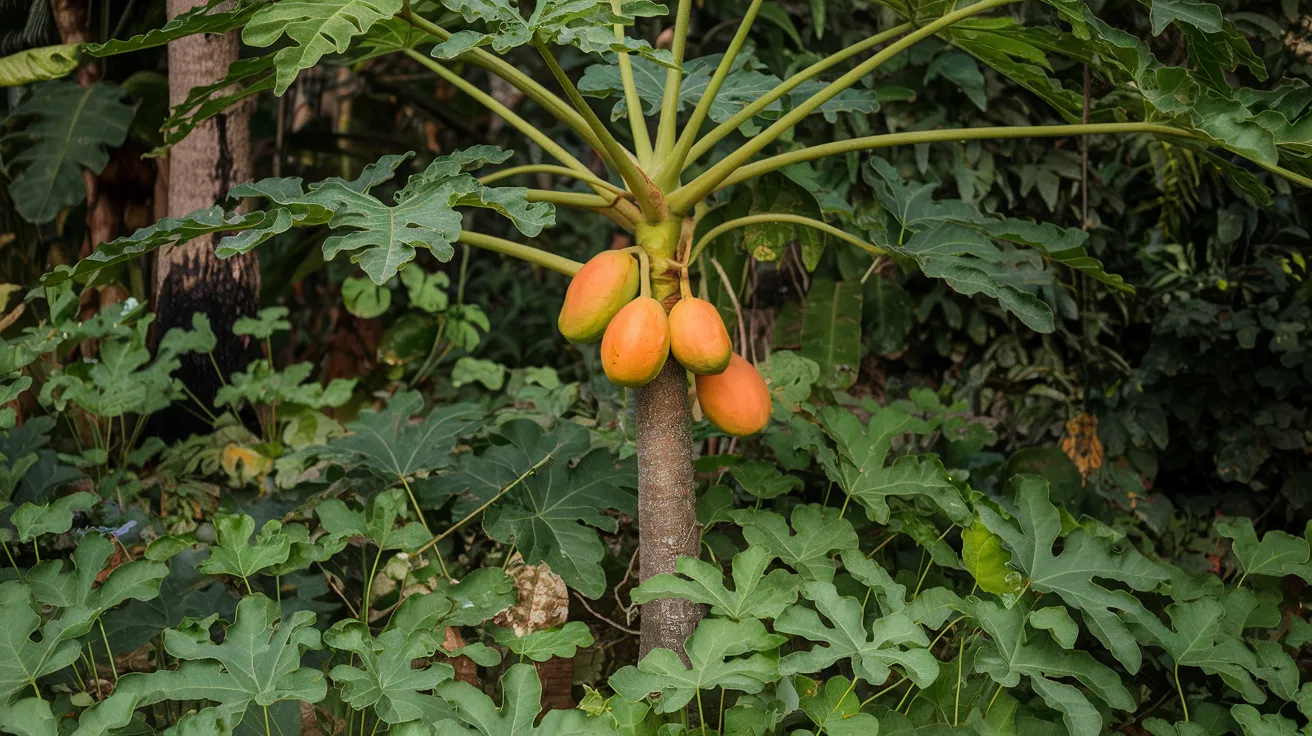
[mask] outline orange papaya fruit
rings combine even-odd
[[[771,398],[768,388],[756,367],[737,354],[732,354],[728,367],[723,372],[713,375],[700,375],[695,378],[698,399],[704,415],[717,427],[728,434],[736,436],[748,436],[761,431],[768,424],[771,414]]]
[[[662,303],[650,297],[640,297],[631,301],[616,314],[605,331],[601,346],[601,359],[606,375],[616,385],[632,388],[643,386],[658,375],[668,358],[670,343],[667,315]]]
[[[669,326],[672,354],[685,369],[697,375],[713,375],[723,372],[728,366],[733,353],[729,334],[717,309],[709,302],[695,298],[683,298],[675,305],[669,314]]]
[[[591,258],[571,280],[558,319],[558,330],[572,343],[589,343],[601,338],[611,320],[627,304],[639,293],[639,264],[631,254],[618,251],[605,251]]]

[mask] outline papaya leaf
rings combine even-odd
[[[1134,287],[1125,283],[1121,276],[1107,273],[1100,261],[1088,255],[1084,246],[1088,239],[1088,233],[1077,228],[1061,228],[1050,223],[1035,223],[1031,221],[1011,218],[1005,220],[989,222],[983,227],[990,236],[1039,250],[1046,259],[1082,272],[1115,290],[1130,293],[1135,293]]]
[[[255,519],[245,514],[232,515],[223,514],[215,517],[214,522],[217,540],[211,548],[210,557],[197,566],[198,571],[212,575],[227,574],[247,580],[250,576],[286,561],[291,553],[292,538],[283,532],[281,523],[276,520],[268,520],[252,543],[252,536],[255,532]]]
[[[775,649],[786,641],[786,637],[768,633],[760,621],[753,619],[736,622],[719,619],[705,619],[684,646],[691,665],[687,667],[674,651],[662,648],[653,649],[635,666],[626,666],[610,677],[609,683],[617,693],[631,701],[641,700],[650,693],[661,693],[654,710],[659,713],[677,712],[695,698],[700,690],[723,688],[758,694],[768,683],[779,679],[781,670]]]
[[[27,697],[6,705],[0,705],[0,723],[5,724],[6,731],[21,736],[55,736],[59,731],[59,725],[51,709],[49,702],[39,697]]]
[[[238,410],[244,404],[255,406],[272,406],[289,404],[316,409],[341,406],[350,400],[358,379],[335,378],[326,387],[311,378],[315,368],[311,363],[294,364],[281,371],[273,369],[267,361],[256,361],[251,364],[248,370],[232,373],[228,383],[218,389],[214,403],[216,407],[230,406]]]
[[[204,4],[179,14],[160,27],[127,39],[115,39],[100,43],[85,44],[82,49],[88,56],[101,57],[133,52],[164,45],[170,41],[196,34],[223,34],[243,26],[257,12],[274,0],[239,0],[235,3],[225,0],[210,0]]]
[[[442,683],[436,690],[436,694],[447,701],[455,711],[457,718],[472,728],[472,732],[486,736],[583,736],[587,734],[607,733],[608,729],[602,728],[603,720],[590,718],[582,710],[550,710],[538,722],[537,717],[542,709],[541,699],[542,687],[534,667],[527,664],[517,664],[508,668],[502,679],[502,705],[499,709],[483,691],[463,682],[455,681]],[[469,733],[469,730],[442,730],[443,724],[439,724],[439,733]]]
[[[1139,670],[1142,660],[1139,645],[1127,626],[1127,622],[1145,626],[1158,625],[1156,618],[1128,591],[1105,588],[1096,581],[1100,578],[1120,582],[1135,591],[1150,591],[1169,577],[1161,568],[1132,549],[1115,553],[1110,540],[1092,535],[1083,528],[1077,528],[1066,537],[1060,554],[1054,555],[1051,549],[1063,530],[1059,510],[1049,500],[1048,481],[1038,476],[1019,475],[1010,482],[1015,494],[1014,520],[1007,520],[985,504],[978,509],[980,520],[1013,554],[1011,564],[1029,577],[1033,589],[1041,593],[1056,593],[1070,607],[1080,611],[1087,627],[1132,675]]]
[[[609,508],[631,515],[636,514],[636,465],[632,459],[619,462],[604,449],[587,453],[571,467],[568,460],[580,449],[586,452],[587,433],[576,425],[563,423],[548,435],[532,420],[516,420],[502,426],[501,435],[507,442],[461,464],[461,475],[475,474],[486,479],[478,488],[471,484],[467,491],[488,498],[520,477],[524,478],[484,515],[484,528],[492,538],[505,544],[516,544],[527,564],[545,563],[571,587],[593,600],[606,592],[606,578],[600,563],[606,551],[595,529],[613,533],[617,527],[616,517],[601,513]],[[540,468],[543,462],[551,462],[550,467]]]
[[[786,675],[819,672],[841,660],[850,660],[856,678],[878,686],[889,678],[890,666],[897,665],[919,687],[926,687],[937,678],[940,664],[928,650],[929,641],[922,628],[904,613],[895,613],[876,620],[868,628],[864,623],[862,604],[854,598],[840,596],[831,583],[809,582],[803,584],[802,595],[814,604],[814,609],[800,604],[788,607],[776,620],[774,627],[778,632],[800,636],[817,644],[812,649],[790,653],[780,661],[780,671]],[[821,618],[829,620],[828,626]]]
[[[65,668],[78,659],[80,648],[75,635],[65,635],[67,630],[58,619],[52,619],[43,625],[33,606],[30,588],[14,580],[0,584],[0,702],[4,702],[24,688],[34,688],[37,679]],[[32,639],[39,632],[39,639]]]
[[[209,701],[216,704],[191,716],[201,722],[222,721],[230,728],[241,722],[250,706],[267,707],[282,701],[318,702],[326,696],[327,686],[323,673],[316,668],[300,666],[305,651],[320,649],[320,633],[313,627],[314,615],[304,610],[283,618],[275,602],[259,594],[243,598],[237,607],[234,622],[225,629],[222,643],[214,644],[209,631],[219,618],[216,613],[204,619],[185,619],[179,628],[166,630],[163,636],[165,651],[182,661],[176,669],[126,675],[120,679],[114,694],[134,697],[138,708],[167,700]],[[107,707],[107,700],[86,712]]]
[[[514,629],[497,627],[492,630],[493,638],[500,644],[507,647],[512,653],[536,662],[544,662],[554,657],[571,659],[577,654],[577,649],[592,646],[594,639],[587,625],[580,621],[570,621],[561,626],[530,632],[521,636],[516,635]]]
[[[109,161],[109,150],[123,144],[132,120],[134,108],[123,101],[124,92],[116,86],[104,82],[85,87],[66,81],[50,81],[39,84],[10,114],[10,118],[27,120],[26,125],[0,139],[18,150],[5,159],[11,179],[9,191],[17,211],[28,223],[43,224],[52,221],[63,208],[80,204],[87,194],[82,172],[101,173]]]
[[[182,102],[172,108],[161,128],[164,144],[152,152],[152,156],[161,156],[172,146],[183,139],[202,123],[215,117],[234,105],[247,98],[273,88],[275,83],[275,55],[270,55],[240,59],[231,64],[224,78],[212,84],[192,88]]]
[[[143,560],[129,561],[119,565],[97,586],[97,579],[114,549],[113,542],[97,533],[91,533],[80,540],[72,555],[73,569],[65,572],[64,560],[53,560],[40,563],[28,572],[26,580],[34,597],[41,603],[63,609],[75,609],[90,620],[129,599],[148,601],[159,595],[161,583],[168,574],[168,567],[162,563]]]
[[[818,456],[826,473],[842,490],[865,507],[869,518],[880,523],[888,523],[891,511],[887,499],[895,497],[922,497],[936,505],[954,522],[961,523],[971,516],[968,508],[941,462],[934,458],[901,457],[886,465],[894,438],[910,432],[924,432],[928,430],[923,421],[909,414],[900,407],[885,407],[876,411],[865,428],[851,412],[835,407],[826,407],[818,416],[820,426],[837,444],[837,453],[827,452]]]
[[[758,460],[746,460],[736,464],[730,468],[730,473],[748,494],[763,500],[768,500],[795,490],[800,490],[803,486],[802,479],[781,473],[774,463]]]
[[[773,554],[762,547],[751,546],[733,557],[732,576],[735,588],[732,592],[725,586],[721,569],[695,558],[681,557],[676,562],[677,574],[663,573],[649,578],[631,592],[631,601],[641,604],[655,599],[676,597],[711,606],[711,614],[739,621],[747,619],[774,619],[789,605],[796,601],[800,578],[784,570],[765,571],[774,558]]]
[[[801,676],[793,678],[798,691],[800,708],[817,727],[816,733],[826,733],[832,736],[867,736],[878,732],[879,724],[874,715],[861,712],[860,700],[853,691],[852,682],[841,675],[830,678],[822,684]]]
[[[1309,539],[1300,538],[1278,530],[1267,532],[1259,541],[1250,519],[1240,519],[1232,523],[1223,522],[1216,525],[1217,532],[1222,536],[1233,540],[1232,551],[1242,568],[1244,577],[1255,575],[1282,577],[1293,573],[1312,583],[1312,566],[1309,562],[1310,552]]]
[[[1166,609],[1174,629],[1157,635],[1177,666],[1198,667],[1207,673],[1221,676],[1224,681],[1251,703],[1260,704],[1266,701],[1266,694],[1253,680],[1254,674],[1260,677],[1266,674],[1256,653],[1235,636],[1226,632],[1222,624],[1228,614],[1221,602],[1213,598],[1203,598],[1198,600],[1173,604]],[[1239,623],[1236,628],[1242,628],[1243,623]]]
[[[1028,618],[1030,625],[1035,629],[1048,631],[1054,640],[1064,649],[1072,649],[1079,634],[1078,626],[1070,616],[1068,611],[1062,606],[1050,606],[1033,611]]]
[[[430,471],[447,465],[458,438],[474,429],[482,418],[481,410],[470,404],[447,405],[433,410],[418,423],[412,423],[411,419],[423,406],[423,399],[417,390],[395,394],[384,409],[363,411],[357,420],[347,425],[348,436],[333,440],[323,455],[351,467],[361,467],[390,482],[398,482],[417,473]]]
[[[16,87],[42,81],[60,79],[75,70],[79,63],[80,48],[78,44],[63,44],[29,49],[0,58],[0,87]]]
[[[461,30],[433,48],[432,55],[440,59],[453,59],[472,49],[489,46],[498,54],[503,54],[514,48],[532,43],[536,37],[547,43],[576,47],[586,53],[624,52],[667,66],[673,66],[672,56],[668,50],[654,48],[646,41],[625,36],[617,40],[613,27],[617,25],[632,25],[637,17],[665,16],[667,7],[647,0],[622,0],[616,4],[608,0],[545,0],[535,6],[531,16],[525,20],[512,0],[442,0],[442,4],[450,10],[461,13],[466,22],[482,22],[488,31]]]
[[[348,509],[345,503],[338,499],[326,499],[314,507],[322,528],[335,538],[358,536],[366,538],[381,550],[398,550],[414,552],[428,542],[431,536],[420,522],[414,520],[397,528],[397,521],[406,509],[407,501],[404,490],[397,488],[381,492],[374,497],[365,512]]]
[[[981,590],[999,596],[1007,607],[1014,605],[1024,587],[1023,576],[1010,567],[1011,556],[1002,546],[1001,539],[981,524],[974,524],[962,530],[962,560],[967,570],[972,576]]]
[[[795,506],[791,518],[792,533],[783,517],[772,512],[752,510],[738,510],[731,513],[734,522],[742,527],[744,537],[750,546],[758,546],[775,556],[801,574],[804,580],[833,580],[835,566],[830,554],[835,551],[857,548],[858,539],[850,522],[839,517],[836,510],[816,504]]]
[[[339,664],[331,669],[330,676],[341,689],[341,698],[354,710],[374,709],[380,719],[390,724],[419,720],[431,722],[449,719],[454,715],[445,702],[438,697],[425,693],[454,677],[454,670],[450,664],[434,663],[421,669],[412,668],[412,661],[432,656],[438,650],[439,642],[429,631],[405,631],[390,628],[376,638],[372,636],[367,625],[357,620],[342,620],[323,634],[324,643],[337,650],[351,653],[359,657],[359,664]]]
[[[1016,687],[1024,675],[1034,690],[1049,706],[1063,714],[1063,721],[1073,736],[1097,736],[1101,731],[1103,720],[1098,710],[1078,687],[1050,678],[1073,677],[1113,708],[1129,711],[1136,705],[1115,671],[1100,663],[1087,652],[1063,650],[1044,634],[1027,637],[1024,630],[1025,616],[1020,607],[1005,608],[997,602],[971,599],[965,607],[988,636],[990,641],[976,654],[974,670],[988,675],[1003,688]]]
[[[376,23],[392,17],[402,9],[404,0],[282,0],[261,8],[246,22],[241,39],[248,45],[259,48],[270,47],[284,35],[294,43],[273,54],[276,72],[275,95],[282,95],[302,70],[314,67],[325,54],[345,52],[356,37],[367,32]]]

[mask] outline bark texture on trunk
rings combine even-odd
[[[694,479],[691,453],[690,406],[684,369],[671,357],[655,380],[637,390],[635,409],[639,482],[640,579],[645,580],[657,574],[674,572],[677,559],[682,556],[695,557],[699,556],[700,530],[696,520]],[[687,663],[684,645],[702,617],[701,605],[680,599],[657,599],[642,605],[640,657],[657,647],[672,649]]]
[[[250,339],[233,335],[232,326],[239,317],[254,314],[258,309],[260,278],[257,259],[253,253],[221,261],[213,255],[217,237],[209,236],[158,251],[155,278],[155,307],[159,317],[158,335],[173,327],[190,328],[193,313],[206,313],[219,342],[213,356],[224,374],[245,369],[259,349]],[[232,187],[250,178],[249,108],[239,105],[198,126],[187,138],[172,148],[169,154],[168,215],[176,218],[223,201]],[[182,103],[191,88],[216,82],[226,75],[229,65],[238,59],[238,37],[235,32],[220,36],[203,34],[172,41],[168,46],[170,104]],[[211,401],[220,383],[207,356],[187,355],[177,375],[204,401]],[[206,0],[167,0],[169,18],[203,4]]]

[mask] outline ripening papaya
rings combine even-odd
[[[601,338],[613,317],[639,293],[639,264],[632,255],[619,251],[605,251],[591,258],[571,280],[558,319],[558,329],[572,343],[589,343]]]
[[[683,298],[675,305],[669,314],[669,327],[672,353],[682,366],[696,375],[711,375],[720,373],[727,368],[733,353],[729,335],[718,310],[709,302],[695,298]]]
[[[721,373],[714,375],[700,375],[696,377],[697,396],[704,415],[717,427],[730,435],[747,436],[761,431],[768,424],[771,414],[771,399],[769,391],[756,367],[737,354],[732,354],[728,367]]]
[[[663,304],[653,298],[644,296],[631,301],[616,314],[605,331],[601,346],[601,359],[606,374],[613,383],[624,387],[635,388],[645,385],[659,374],[668,357],[670,344],[668,320]]]

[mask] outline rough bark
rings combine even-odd
[[[696,521],[694,480],[691,453],[690,408],[685,371],[675,360],[669,359],[656,379],[637,391],[635,416],[636,420],[639,478],[640,579],[645,580],[657,574],[674,572],[677,559],[682,556],[698,557],[701,531]],[[640,657],[658,646],[676,651],[687,663],[684,645],[697,626],[702,614],[700,605],[681,599],[658,599],[642,605]]]
[[[190,328],[193,313],[206,313],[219,342],[213,356],[223,374],[245,369],[259,349],[250,339],[233,335],[232,326],[239,317],[257,312],[260,281],[258,262],[253,253],[221,261],[214,256],[217,235],[160,250],[156,263],[155,300],[159,334],[174,326]],[[168,216],[179,217],[223,201],[231,187],[250,178],[249,108],[240,105],[201,124],[169,153]],[[220,36],[204,34],[171,41],[168,46],[170,104],[182,103],[191,88],[220,80],[238,57],[238,37],[235,32]],[[220,383],[208,356],[187,356],[177,375],[203,401],[211,401]],[[169,18],[202,4],[206,0],[167,0]]]

